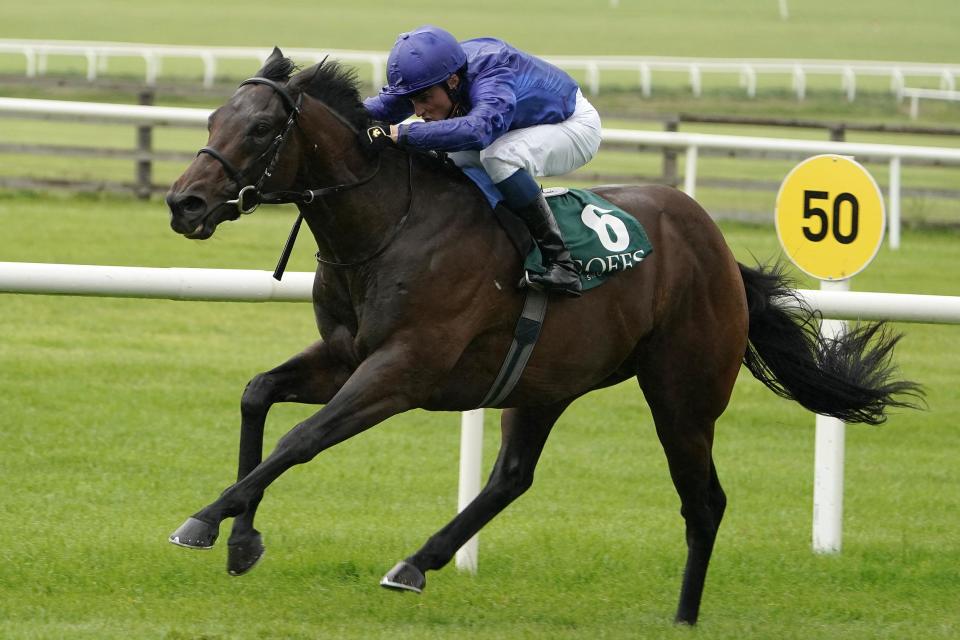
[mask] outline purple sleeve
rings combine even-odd
[[[475,78],[470,88],[471,109],[466,115],[441,121],[425,122],[415,122],[400,126],[400,143],[417,149],[446,151],[479,150],[488,146],[496,139],[509,130],[516,110],[515,75],[512,69],[505,65],[486,70]]]
[[[364,105],[373,120],[385,122],[392,124],[397,124],[413,114],[413,107],[411,101],[408,99],[388,94],[381,93],[378,95],[364,100]]]

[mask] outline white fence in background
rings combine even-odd
[[[900,246],[901,224],[901,162],[905,159],[925,160],[960,166],[960,148],[935,147],[754,137],[675,132],[603,129],[602,142],[634,145],[640,148],[674,148],[685,152],[683,190],[695,198],[699,149],[790,153],[799,157],[828,153],[887,161],[889,166],[889,188],[887,208],[890,247],[896,249]],[[206,126],[210,110],[204,109],[92,103],[11,98],[0,98],[0,116],[42,119],[112,123],[139,126]]]
[[[840,60],[699,58],[648,56],[590,56],[544,55],[545,59],[567,70],[584,72],[586,88],[595,96],[601,89],[601,72],[629,72],[635,74],[644,97],[652,94],[654,72],[687,74],[692,92],[696,97],[702,94],[702,79],[705,74],[737,75],[748,96],[756,96],[759,76],[789,76],[798,99],[805,98],[808,77],[816,75],[838,77],[849,101],[855,99],[858,76],[889,77],[891,91],[899,95],[908,79],[937,78],[941,89],[954,90],[960,73],[960,64],[877,61],[844,61]],[[193,60],[203,65],[203,86],[213,86],[219,63],[230,60],[250,61],[251,66],[261,64],[272,51],[270,47],[223,47],[97,42],[0,39],[0,53],[24,56],[26,77],[44,76],[51,55],[84,59],[87,65],[86,78],[92,81],[107,70],[109,60],[119,58],[135,58],[143,60],[145,67],[145,83],[154,85],[161,73],[164,60]],[[298,61],[318,62],[328,55],[340,61],[369,68],[373,85],[378,87],[385,83],[386,51],[285,48],[284,54]]]
[[[286,274],[283,282],[277,282],[268,271],[216,269],[158,268],[0,262],[0,293],[15,293],[228,301],[276,301],[303,302],[311,300],[314,273],[292,272]],[[912,322],[960,324],[960,297],[837,291],[800,290],[801,294],[811,306],[820,310],[825,318],[872,320],[884,319]],[[483,409],[462,412],[461,433],[458,510],[464,509],[479,492],[482,474]],[[836,547],[830,550],[839,550],[839,504],[842,499],[843,438],[838,448],[833,442],[832,471],[840,476],[840,484],[829,497],[828,504],[837,513],[818,515],[815,501],[814,522],[814,549],[818,550],[820,529],[826,528],[836,535]],[[456,564],[459,569],[475,572],[478,564],[478,539],[476,535],[457,552]]]
[[[940,89],[942,90],[916,88],[902,88],[899,92],[900,99],[910,99],[910,115],[911,119],[916,120],[919,115],[919,99],[930,99],[957,102],[960,102],[960,91]]]

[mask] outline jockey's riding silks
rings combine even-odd
[[[458,43],[465,55],[466,70],[458,92],[465,116],[432,122],[416,122],[400,125],[399,143],[413,148],[444,151],[481,150],[508,131],[546,124],[556,124],[571,118],[577,106],[578,84],[566,72],[536,57],[519,50],[500,40],[492,38],[479,38]],[[400,64],[388,69],[388,80],[393,81],[376,96],[365,100],[364,104],[373,119],[395,124],[414,114],[409,94],[427,88],[414,83],[405,84],[400,72],[404,64]],[[402,51],[404,33],[395,46],[408,59],[428,67],[427,56],[443,55],[446,51],[415,49],[410,47]],[[442,82],[454,71],[441,70],[441,79],[430,78],[432,84]],[[401,91],[410,87],[412,91],[398,95],[398,84]],[[596,136],[599,143],[599,117]],[[390,78],[393,69],[399,72]]]
[[[396,125],[415,113],[414,98],[439,85],[450,99],[451,111],[444,118],[400,124],[395,132],[398,145],[416,149],[447,152],[451,160],[464,169],[482,167],[503,196],[507,206],[525,221],[550,266],[545,276],[534,275],[528,283],[573,295],[580,293],[579,280],[549,208],[533,176],[565,175],[586,164],[598,151],[601,139],[600,116],[581,92],[576,81],[561,69],[498,39],[486,37],[459,42],[443,29],[427,25],[399,36],[387,60],[387,86],[363,103],[373,120]]]

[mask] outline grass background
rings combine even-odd
[[[406,413],[288,473],[270,489],[257,519],[269,549],[262,566],[242,579],[226,576],[224,547],[198,554],[169,546],[164,538],[190,513],[210,501],[235,475],[239,396],[246,381],[317,339],[307,305],[208,303],[3,295],[0,306],[0,638],[142,638],[601,637],[687,638],[691,631],[671,626],[684,554],[679,504],[643,398],[632,383],[595,393],[571,406],[551,437],[532,490],[482,531],[479,575],[463,576],[451,567],[429,575],[428,590],[416,599],[377,588],[380,576],[448,520],[455,510],[459,429],[456,414]],[[697,635],[703,638],[953,638],[960,635],[960,492],[956,327],[901,324],[907,335],[896,355],[904,375],[926,385],[930,411],[896,413],[883,428],[848,428],[843,553],[824,557],[810,553],[814,418],[743,375],[718,429],[715,458],[731,503],[718,540]],[[803,57],[959,62],[960,5],[951,0],[790,3],[791,20],[780,22],[776,2],[641,2],[489,2],[482,7],[437,2],[321,4],[313,2],[154,3],[53,0],[3,5],[0,37],[386,49],[397,32],[424,22],[442,23],[461,37],[494,34],[539,53]],[[292,218],[289,209],[260,210],[201,244],[172,235],[162,203],[116,197],[0,192],[0,261],[272,269]],[[809,98],[800,104],[789,94],[787,79],[748,101],[739,90],[707,85],[704,99],[693,101],[680,78],[656,78],[651,101],[627,89],[607,92],[597,102],[606,113],[653,117],[679,110],[906,122],[884,83],[865,82],[854,104],[845,103],[834,79],[811,80]],[[854,289],[958,295],[957,233],[911,230],[897,253],[883,247],[871,267],[856,278]],[[132,144],[130,130],[0,120],[3,140],[57,139]],[[778,255],[773,229],[723,223],[725,235],[740,260]],[[781,179],[792,163],[703,159],[703,171]],[[707,207],[772,208],[773,194],[699,192]],[[603,154],[594,162],[604,171],[656,172],[658,158]],[[267,447],[312,409],[284,404],[270,413]],[[29,160],[0,156],[0,172],[34,169],[57,175],[77,161]],[[195,149],[205,142],[200,130],[158,132],[158,148]],[[956,187],[955,170],[923,169],[903,182]],[[83,163],[82,173],[126,177],[131,163]],[[491,464],[498,444],[497,412],[488,412],[484,459]],[[956,110],[923,107],[924,123],[957,126]],[[310,243],[301,238],[290,269],[313,269]],[[83,62],[51,59],[51,73],[83,74]],[[1,86],[3,95],[50,95],[50,89]],[[0,55],[0,71],[22,72],[22,59]],[[181,168],[173,164],[159,167],[160,179],[172,179]],[[134,77],[143,70],[132,63],[115,71]],[[170,69],[197,78],[199,67]]]
[[[608,0],[563,1],[531,0],[522,3],[491,0],[482,7],[467,3],[444,3],[428,0],[402,4],[385,0],[319,3],[302,0],[276,0],[268,6],[246,0],[224,4],[171,0],[161,4],[142,0],[92,0],[80,4],[66,0],[41,0],[31,3],[8,3],[0,29],[0,37],[232,45],[319,47],[373,50],[387,50],[397,33],[423,23],[444,24],[461,38],[496,35],[537,53],[698,56],[831,58],[947,62],[960,62],[960,44],[956,37],[960,8],[953,0],[919,0],[908,4],[891,0],[837,2],[812,0],[790,2],[790,20],[780,20],[777,0],[732,0],[722,3],[694,0],[660,3],[622,0],[615,9]]]

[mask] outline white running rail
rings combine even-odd
[[[231,269],[168,268],[8,262],[0,262],[0,293],[19,293],[49,295],[64,295],[242,302],[305,302],[311,300],[314,272],[286,272],[282,282],[277,282],[270,271]],[[887,320],[925,323],[960,324],[960,297],[908,294],[804,290],[799,293],[811,306],[821,311],[826,318],[854,320]]]
[[[908,79],[937,79],[941,89],[954,90],[960,73],[960,64],[848,60],[665,57],[659,56],[590,56],[542,55],[545,59],[567,70],[584,72],[587,90],[594,95],[600,92],[601,71],[635,73],[643,95],[651,96],[653,86],[653,73],[681,73],[687,75],[693,96],[701,95],[703,74],[736,75],[749,97],[756,96],[759,76],[788,76],[798,99],[806,96],[808,76],[837,76],[848,100],[855,100],[858,77],[870,76],[889,78],[891,91],[898,95]],[[231,47],[170,45],[134,43],[0,39],[0,53],[22,56],[25,61],[25,76],[30,77],[42,76],[47,72],[48,60],[52,55],[86,59],[86,78],[92,81],[107,70],[108,60],[118,58],[136,58],[144,61],[146,84],[154,86],[161,73],[164,60],[195,60],[203,66],[203,86],[213,86],[220,62],[231,60],[249,61],[252,65],[261,64],[272,51],[271,47]],[[290,48],[283,50],[285,55],[299,61],[318,62],[326,56],[369,69],[372,85],[378,87],[385,83],[386,51],[369,51]]]
[[[681,149],[685,151],[684,192],[695,198],[699,149],[787,152],[801,157],[829,153],[888,161],[889,169],[888,217],[890,247],[896,249],[900,247],[901,229],[900,219],[901,161],[907,159],[934,161],[947,165],[960,166],[960,148],[786,139],[675,132],[604,129],[601,136],[604,142],[636,145],[640,147]],[[133,125],[182,126],[205,126],[211,111],[207,109],[108,104],[11,98],[0,98],[0,116],[90,122],[102,122]]]
[[[910,115],[911,119],[916,120],[919,115],[919,99],[930,99],[956,102],[960,102],[960,91],[952,90],[943,90],[916,88],[902,88],[899,93],[901,99],[906,98],[910,100]]]

